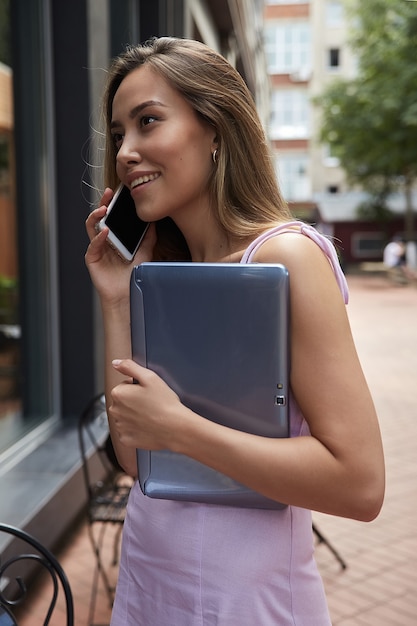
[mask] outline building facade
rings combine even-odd
[[[295,211],[299,213],[314,206],[316,196],[331,195],[346,191],[343,171],[325,146],[319,145],[317,134],[320,123],[319,112],[312,104],[312,100],[334,76],[347,75],[354,71],[354,63],[346,43],[346,27],[342,0],[268,0],[265,9],[265,41],[268,69],[272,85],[272,99],[269,132],[276,158],[276,170],[284,195]]]
[[[357,189],[350,189],[340,163],[331,153],[329,147],[320,143],[318,137],[320,126],[320,108],[313,106],[313,99],[322,93],[325,86],[336,77],[353,78],[356,72],[356,59],[348,44],[350,26],[346,17],[343,0],[267,0],[265,4],[265,47],[272,92],[269,134],[275,155],[277,175],[285,197],[296,215],[313,223],[340,242],[340,253],[346,263],[382,259],[383,246],[392,235],[404,229],[405,199],[400,197],[392,199],[390,208],[398,217],[384,224],[359,219],[357,209],[366,196]]]
[[[153,36],[169,35],[199,39],[224,54],[241,72],[253,94],[263,118],[268,118],[269,97],[262,43],[262,2],[246,0],[78,0],[65,2],[50,0],[0,0],[0,444],[0,520],[31,530],[47,545],[52,545],[78,515],[85,502],[76,427],[81,410],[103,384],[101,319],[83,256],[88,244],[84,223],[102,188],[100,150],[100,97],[110,59],[122,51],[127,43],[142,42]]]

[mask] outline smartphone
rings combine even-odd
[[[116,251],[125,262],[131,262],[147,230],[149,223],[143,221],[137,215],[135,205],[130,193],[129,188],[121,184],[116,191],[108,207],[106,215],[101,219],[97,226],[97,230],[100,231],[106,226],[109,230],[107,241]]]

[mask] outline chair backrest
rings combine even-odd
[[[107,417],[104,397],[102,393],[93,397],[84,409],[80,416],[78,423],[78,430],[79,444],[82,462],[83,474],[87,492],[90,500],[94,495],[97,484],[114,472],[116,468],[109,455],[108,444],[110,440]]]
[[[4,533],[22,541],[24,545],[20,548],[20,542],[13,541],[11,548],[7,547],[3,553],[8,555],[0,560],[0,624],[6,626],[13,626],[17,625],[13,612],[14,607],[23,605],[28,596],[27,591],[27,575],[29,562],[34,563],[47,571],[52,579],[53,588],[52,597],[43,624],[47,626],[55,609],[59,592],[63,592],[65,599],[67,621],[66,626],[74,626],[74,611],[72,594],[69,582],[63,568],[53,554],[34,537],[25,531],[7,524],[0,523],[0,533]]]

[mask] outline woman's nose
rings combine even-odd
[[[136,141],[131,137],[126,135],[117,153],[116,159],[120,164],[125,165],[142,161],[142,157],[138,149],[137,141]]]

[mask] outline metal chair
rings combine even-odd
[[[79,445],[82,459],[84,480],[88,498],[87,506],[88,530],[90,540],[96,560],[96,566],[93,579],[89,615],[89,624],[93,623],[99,579],[103,582],[111,608],[114,598],[114,587],[110,582],[108,571],[103,559],[103,549],[106,530],[111,526],[119,526],[114,537],[112,566],[118,565],[120,537],[124,521],[127,502],[133,480],[125,474],[117,462],[109,434],[106,410],[104,397],[102,393],[92,398],[81,414],[78,424]]]
[[[59,592],[63,592],[66,604],[66,626],[74,626],[74,611],[72,594],[69,582],[60,564],[52,553],[34,537],[25,531],[7,524],[0,523],[0,533],[11,535],[25,543],[24,552],[15,554],[15,546],[12,542],[10,547],[5,548],[4,553],[8,555],[0,561],[0,626],[17,626],[18,622],[12,611],[24,604],[28,594],[27,584],[30,579],[28,572],[32,566],[40,566],[48,571],[51,577],[53,585],[52,598],[43,625],[48,625],[55,608]],[[29,545],[30,551],[27,551]]]
[[[318,530],[317,526],[313,522],[313,532],[317,539],[317,544],[324,544],[334,556],[339,563],[342,569],[344,570],[348,567],[346,563],[339,553],[324,535]]]

